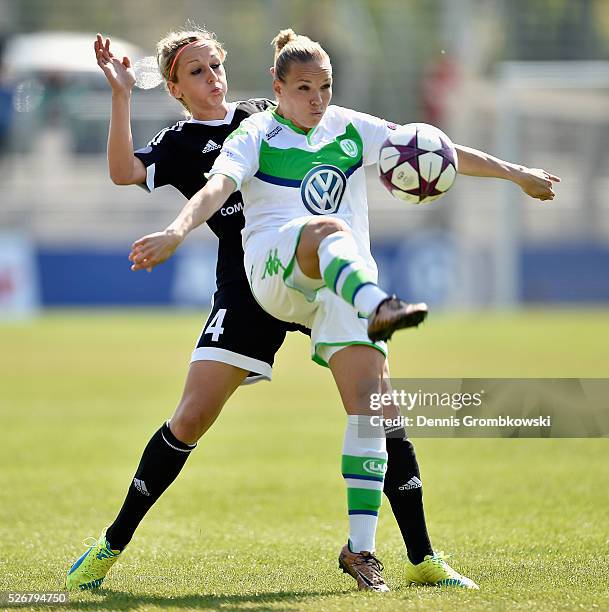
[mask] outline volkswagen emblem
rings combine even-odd
[[[347,179],[344,173],[337,167],[330,165],[320,165],[310,170],[303,179],[301,185],[301,194],[302,200],[305,206],[312,214],[319,215],[337,213],[346,187]]]

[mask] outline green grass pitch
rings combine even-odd
[[[423,477],[430,533],[436,549],[453,554],[449,562],[481,584],[478,592],[406,587],[402,576],[403,544],[385,499],[376,541],[391,594],[357,593],[354,581],[338,571],[336,557],[347,536],[346,502],[339,461],[345,418],[328,372],[308,360],[308,340],[293,334],[278,357],[273,382],[239,390],[188,462],[182,474],[148,516],[99,592],[73,594],[69,609],[140,610],[536,610],[609,609],[609,449],[607,439],[571,440],[415,439]],[[66,571],[83,550],[82,538],[97,534],[114,518],[147,440],[178,402],[192,344],[203,320],[197,315],[180,312],[59,312],[45,315],[34,322],[0,326],[0,407],[2,438],[0,449],[0,591],[62,590]],[[393,377],[609,377],[609,318],[606,311],[539,311],[510,314],[437,315],[419,330],[399,333],[390,346]]]

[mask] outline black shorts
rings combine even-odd
[[[265,380],[271,380],[274,357],[283,342],[288,331],[300,331],[306,334],[310,331],[299,325],[280,321],[272,317],[261,308],[255,300],[248,285],[235,284],[224,287],[216,291],[213,297],[212,309],[205,323],[200,337],[192,355],[191,362],[203,360],[219,361],[250,371],[244,384]]]

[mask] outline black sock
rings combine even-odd
[[[106,532],[106,538],[112,550],[121,550],[128,544],[141,520],[162,494],[176,478],[184,465],[190,453],[196,445],[188,445],[178,440],[171,432],[166,422],[152,437],[146,446],[122,507],[115,520]]]
[[[433,553],[432,547],[427,531],[422,498],[422,485],[416,455],[412,444],[407,438],[404,430],[402,437],[386,437],[388,458],[384,486],[384,492],[389,501],[406,546],[408,557],[413,564],[417,564],[423,561],[425,556]],[[397,434],[393,431],[392,436]]]

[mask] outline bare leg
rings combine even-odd
[[[303,228],[297,250],[297,261],[303,273],[310,278],[318,279],[322,278],[318,253],[319,246],[322,240],[334,233],[341,231],[350,233],[350,231],[344,223],[340,219],[326,218],[313,219]]]
[[[348,346],[334,354],[330,359],[329,364],[347,414],[352,415],[373,415],[377,412],[370,409],[370,393],[380,393],[385,365],[385,357],[382,352],[369,346],[361,345]]]
[[[190,366],[181,400],[172,417],[169,426],[176,438],[188,445],[196,443],[215,421],[225,403],[228,399],[245,379],[248,371],[221,362],[209,361],[194,361]]]
[[[341,220],[333,218],[316,218],[309,220],[302,230],[296,252],[297,264],[304,275],[312,279],[323,279],[326,287],[340,297],[357,311],[369,318],[368,335],[372,341],[388,340],[394,332],[399,329],[418,326],[427,316],[427,305],[423,303],[409,304],[393,296],[390,296],[376,284],[376,276],[363,256],[350,230]]]
[[[165,424],[155,433],[146,446],[120,512],[105,534],[113,550],[122,550],[131,539],[138,525],[153,505],[177,477],[199,438],[206,432],[216,419],[226,401],[247,375],[247,371],[224,363],[212,361],[196,361],[191,364],[182,398],[169,424]]]

